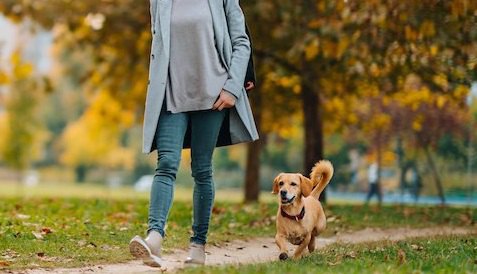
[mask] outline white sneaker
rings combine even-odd
[[[191,243],[189,247],[189,256],[185,259],[185,264],[197,264],[204,265],[205,263],[206,256],[205,251],[205,245],[198,244],[194,243]]]
[[[149,266],[154,267],[161,267],[163,263],[161,258],[160,253],[162,241],[162,237],[159,233],[155,231],[151,231],[146,239],[144,240],[139,236],[136,235],[130,242],[129,245],[130,252],[135,258],[143,260],[143,263]]]

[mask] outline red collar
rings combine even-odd
[[[298,222],[298,221],[303,219],[305,214],[305,208],[304,205],[300,213],[300,214],[293,216],[288,214],[284,211],[282,207],[280,208],[281,210],[281,216],[289,219],[294,220]]]

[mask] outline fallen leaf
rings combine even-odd
[[[128,229],[128,227],[123,227],[119,228],[119,231],[127,231]]]
[[[334,216],[330,216],[327,218],[327,222],[330,223],[334,222],[337,218]]]
[[[341,262],[342,261],[338,261],[334,262],[328,262],[326,263],[330,266],[335,266],[340,264]]]
[[[398,262],[400,265],[406,263],[406,256],[405,252],[401,249],[399,249],[398,252]]]
[[[29,215],[21,214],[16,214],[16,217],[19,219],[28,219],[31,217]]]
[[[226,209],[224,207],[220,207],[214,206],[212,210],[212,213],[215,214],[220,214],[226,212]]]
[[[0,266],[9,266],[10,264],[8,262],[4,261],[0,261]]]
[[[357,257],[355,252],[353,251],[352,251],[348,253],[344,256],[352,259],[355,259]]]
[[[39,240],[43,240],[44,239],[42,234],[38,232],[32,231],[32,233],[35,237],[35,238]]]
[[[411,248],[415,250],[420,251],[424,249],[423,247],[415,244],[411,244]]]
[[[49,234],[54,232],[50,229],[51,228],[46,227],[44,227],[41,229],[41,233],[44,235]]]

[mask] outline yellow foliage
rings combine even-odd
[[[442,95],[438,95],[436,100],[437,107],[440,109],[442,109],[446,103],[447,101],[446,97]]]
[[[386,150],[382,152],[382,165],[385,166],[393,166],[396,162],[396,153],[392,150]]]
[[[103,91],[98,94],[84,115],[77,121],[69,125],[63,134],[61,143],[62,145],[62,154],[60,159],[63,164],[70,166],[75,166],[81,164],[93,165],[98,164],[112,168],[122,168],[131,169],[134,165],[134,149],[121,147],[119,140],[122,130],[125,126],[130,125],[134,122],[134,115],[128,111],[123,110],[120,103],[116,100],[107,92]]]
[[[319,51],[319,42],[318,38],[314,38],[305,48],[305,56],[307,60],[311,60],[313,59],[318,55]]]
[[[438,45],[432,45],[430,48],[430,53],[432,56],[436,56],[438,53],[439,48]]]
[[[0,85],[2,85],[7,84],[9,79],[8,78],[7,74],[1,71],[0,72]]]
[[[10,134],[10,130],[8,124],[8,117],[6,113],[2,113],[4,114],[0,114],[0,133],[1,131],[0,138],[0,151],[5,151],[5,147],[7,146],[8,138],[8,137]]]
[[[19,51],[15,51],[11,56],[11,62],[13,69],[13,77],[18,80],[23,80],[27,78],[32,74],[33,68],[31,64],[26,63],[22,62],[21,57],[21,55]]]
[[[458,85],[453,92],[453,97],[459,101],[462,100],[467,97],[467,96],[469,92],[470,91],[468,86],[460,85]]]
[[[370,67],[370,74],[374,77],[378,77],[380,75],[380,71],[378,65],[376,63],[372,63]]]
[[[413,120],[412,126],[413,130],[414,130],[418,132],[420,132],[422,129],[422,123],[420,121],[416,120],[414,122]]]
[[[336,51],[336,55],[335,57],[339,59],[340,58],[341,58],[348,48],[349,42],[349,38],[346,36],[342,36],[344,37],[341,37],[338,43]]]
[[[443,88],[443,90],[447,90],[448,88],[448,80],[446,75],[442,73],[441,74],[435,75],[433,78],[433,82],[437,85]]]
[[[426,20],[425,20],[420,27],[420,31],[423,37],[433,37],[435,34],[436,33],[434,24],[432,21]]]
[[[417,32],[414,31],[411,27],[412,26],[407,25],[405,28],[405,35],[406,39],[411,41],[416,40],[418,36]]]

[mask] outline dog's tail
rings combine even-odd
[[[314,188],[311,193],[310,195],[316,198],[317,200],[320,196],[325,187],[327,186],[331,179],[333,175],[334,170],[333,166],[330,161],[326,160],[321,160],[315,164],[310,175],[310,179],[312,180]]]

